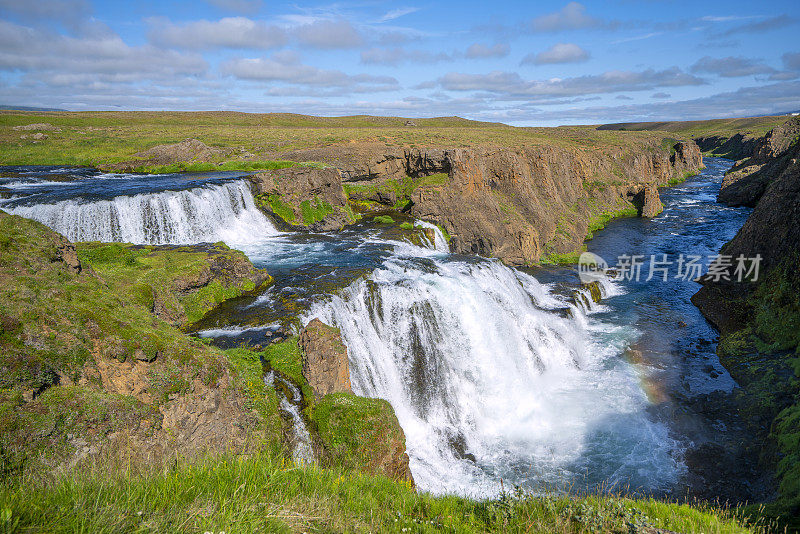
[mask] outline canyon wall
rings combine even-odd
[[[454,252],[496,257],[511,265],[528,265],[579,252],[585,239],[611,217],[622,215],[653,216],[662,210],[656,187],[680,181],[702,169],[701,153],[694,143],[635,139],[631,144],[609,144],[601,147],[583,146],[559,142],[515,148],[389,148],[377,145],[337,146],[293,152],[283,156],[300,161],[321,161],[338,169],[338,177],[328,169],[302,171],[303,175],[316,172],[316,179],[292,180],[292,169],[260,173],[252,178],[256,194],[273,202],[261,202],[268,212],[279,215],[275,199],[288,199],[295,207],[301,199],[323,207],[328,204],[331,217],[305,221],[326,229],[346,224],[343,215],[346,210],[340,188],[346,192],[348,200],[376,211],[396,209],[438,224],[452,237],[449,248]],[[294,207],[290,216],[295,224],[301,222]]]
[[[720,330],[720,338],[717,351],[721,362],[741,386],[750,421],[757,433],[763,436],[762,460],[767,467],[774,469],[779,481],[779,500],[770,506],[771,513],[794,517],[800,516],[800,448],[797,441],[800,404],[797,397],[800,383],[800,278],[797,267],[800,255],[800,119],[794,117],[755,142],[751,157],[738,163],[725,178],[718,199],[730,205],[754,206],[752,213],[735,237],[720,252],[731,257],[760,258],[757,272],[739,282],[732,267],[727,270],[730,280],[705,278],[701,289],[692,299],[707,319]]]

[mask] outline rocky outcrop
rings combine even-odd
[[[609,155],[599,154],[593,151],[571,150],[547,145],[520,149],[456,149],[443,153],[450,170],[448,183],[442,186],[418,189],[412,196],[411,214],[441,224],[452,237],[451,248],[456,252],[497,257],[511,264],[531,264],[550,254],[572,253],[581,247],[593,219],[633,208],[633,199],[643,191],[640,212],[648,216],[656,215],[660,205],[656,188],[677,175],[696,172],[702,166],[700,152],[694,144],[677,143],[671,155],[653,150],[631,155],[620,150]]]
[[[283,169],[258,173],[250,177],[253,191],[259,206],[276,220],[293,227],[300,226],[322,231],[341,229],[348,222],[354,222],[347,208],[347,199],[344,193],[340,171],[333,168],[292,167]]]
[[[640,197],[638,212],[644,216],[653,216],[661,210],[656,187],[677,176],[696,173],[702,167],[702,157],[695,143],[674,142],[667,149],[653,140],[646,143],[639,140],[636,147],[605,147],[602,152],[587,147],[546,144],[515,148],[388,148],[382,145],[359,145],[351,147],[326,147],[286,153],[282,156],[290,159],[323,161],[340,169],[343,182],[358,185],[351,197],[357,201],[370,200],[391,209],[396,206],[402,194],[410,201],[403,209],[416,217],[436,222],[452,236],[451,251],[497,257],[510,264],[524,265],[538,262],[544,255],[573,253],[581,247],[593,219],[633,210],[636,196]],[[448,175],[446,180],[417,187],[413,179],[438,174]],[[401,184],[411,180],[409,187],[382,187],[387,183]]]
[[[263,440],[267,432],[245,391],[240,373],[221,352],[181,332],[153,313],[153,292],[156,285],[168,293],[186,293],[182,306],[200,313],[208,301],[225,297],[223,279],[237,276],[263,278],[265,273],[237,264],[237,256],[224,246],[211,246],[205,251],[190,247],[141,247],[93,243],[75,247],[62,236],[36,222],[0,212],[0,286],[0,365],[0,461],[13,463],[13,469],[70,467],[85,459],[116,461],[133,456],[145,466],[193,453],[241,450],[251,435]]]
[[[651,218],[655,217],[663,211],[663,206],[656,185],[648,185],[643,187],[633,195],[633,203],[637,210],[640,217]]]
[[[800,278],[797,274],[797,263],[800,254],[800,154],[799,122],[795,119],[774,130],[760,141],[752,157],[726,178],[726,192],[719,197],[734,204],[756,205],[748,219],[733,239],[723,247],[721,254],[733,258],[760,258],[757,273],[751,272],[739,282],[735,262],[729,267],[718,264],[731,280],[704,278],[701,289],[691,300],[721,333],[717,353],[722,363],[741,387],[748,418],[756,434],[763,438],[761,462],[774,471],[779,483],[779,499],[774,509],[788,517],[797,517],[800,512],[800,492],[797,484],[800,453],[795,437],[797,416],[800,412],[797,394],[796,352],[800,346],[797,330],[800,319]]]
[[[342,341],[339,329],[326,325],[319,320],[315,318],[305,327],[300,336],[299,343],[302,353],[302,364],[303,376],[318,398],[331,393],[352,392],[350,380],[349,365],[347,349]]]
[[[764,166],[757,174],[763,174],[768,167],[770,175],[775,177],[765,186],[765,191],[759,198],[754,210],[736,236],[721,251],[726,255],[753,257],[759,255],[763,258],[761,268],[768,271],[782,260],[800,251],[800,177],[800,142],[796,142],[794,146]]]
[[[738,160],[750,157],[754,152],[759,137],[742,133],[737,133],[729,137],[716,135],[708,136],[700,136],[693,139],[703,153],[711,153],[716,156],[728,158],[729,159]]]
[[[745,206],[754,207],[765,191],[770,183],[779,177],[791,163],[793,158],[792,149],[797,143],[800,138],[800,118],[795,117],[767,133],[764,137],[755,140],[751,156],[737,163],[725,176],[718,197],[719,201],[732,206]]]

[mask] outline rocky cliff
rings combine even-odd
[[[726,175],[719,194],[718,200],[728,205],[754,207],[766,190],[768,185],[777,179],[791,164],[796,155],[792,151],[800,137],[800,118],[795,117],[770,131],[763,137],[756,139],[752,144],[752,149],[748,157],[739,161]]]
[[[342,203],[336,187],[339,181],[355,209],[397,209],[438,224],[451,236],[451,251],[497,257],[510,264],[524,265],[579,251],[587,236],[609,218],[621,214],[655,215],[661,210],[656,188],[696,173],[703,165],[697,145],[673,140],[667,143],[637,139],[632,145],[609,145],[599,149],[555,142],[518,148],[389,148],[378,145],[359,145],[355,147],[329,147],[293,152],[282,156],[302,161],[322,161],[339,169],[339,178],[328,172],[323,181],[326,186],[304,187],[298,198],[330,198],[331,212]],[[280,185],[262,175],[254,181],[256,193],[280,192]],[[320,191],[337,191],[326,196]],[[272,213],[280,211],[272,206]]]
[[[731,257],[761,258],[757,278],[753,275],[739,283],[732,267],[726,270],[731,280],[703,280],[703,287],[691,300],[721,332],[717,351],[721,361],[743,389],[749,419],[764,439],[762,462],[775,469],[779,482],[780,499],[771,508],[772,513],[795,517],[800,513],[800,447],[797,440],[800,417],[800,403],[797,396],[800,389],[800,279],[797,269],[800,252],[800,122],[796,118],[773,130],[757,142],[752,157],[737,164],[734,171],[726,177],[719,199],[735,205],[755,205],[752,213],[735,237],[720,252]]]

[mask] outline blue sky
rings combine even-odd
[[[624,121],[697,119],[779,113],[800,110],[800,2],[617,1],[601,2],[509,2],[461,1],[404,3],[373,1],[304,4],[250,0],[195,0],[187,2],[58,0],[0,0],[0,103],[82,110],[146,109],[290,112],[323,115],[373,114],[415,117],[451,115],[523,125],[587,124]]]

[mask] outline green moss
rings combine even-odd
[[[543,255],[540,260],[540,264],[560,265],[577,264],[582,251],[577,251],[577,252],[563,253],[552,253]]]
[[[673,186],[685,182],[689,178],[698,174],[698,172],[694,171],[687,171],[682,174],[675,176],[668,181],[668,186]]]
[[[95,243],[80,243],[75,245],[80,259],[93,267],[103,278],[116,284],[119,292],[124,294],[133,301],[151,310],[156,300],[174,316],[182,315],[183,326],[196,322],[212,309],[224,301],[253,291],[257,288],[253,279],[244,278],[237,282],[217,278],[193,291],[174,292],[173,287],[181,281],[202,278],[201,274],[208,268],[211,255],[221,257],[223,261],[250,263],[241,252],[232,250],[222,243],[216,244],[210,252],[189,247],[141,247],[128,245]]]
[[[382,458],[392,455],[395,449],[404,445],[404,438],[391,405],[386,400],[361,397],[348,393],[333,393],[325,396],[317,401],[310,413],[310,419],[324,444],[328,464],[332,466],[369,471],[373,471]]]
[[[244,348],[237,348],[224,351],[228,361],[236,372],[236,386],[246,399],[246,409],[257,411],[265,424],[266,436],[276,441],[272,446],[277,446],[280,441],[282,423],[279,414],[279,401],[274,388],[267,386],[264,381],[264,371],[261,358],[263,354]]]
[[[447,243],[451,243],[452,238],[445,228],[442,226],[437,224],[438,229],[439,228],[443,235]]]
[[[395,224],[395,223],[394,219],[390,216],[386,215],[380,215],[382,216],[377,216],[373,218],[373,221],[380,224]]]
[[[275,194],[271,194],[266,197],[267,204],[272,212],[289,224],[295,224],[296,216],[292,207],[292,206],[282,201],[281,195]]]
[[[332,206],[327,202],[316,197],[315,198],[313,203],[309,200],[304,200],[300,205],[300,210],[304,224],[309,225],[322,220],[328,215],[334,212]]]
[[[399,225],[399,226],[401,229],[408,230],[412,230],[414,229],[414,225],[412,223],[408,222],[404,222]]]
[[[638,214],[636,207],[632,206],[621,207],[619,210],[607,210],[595,215],[590,219],[585,240],[592,239],[594,232],[604,229],[607,223],[617,218],[630,217],[636,217]]]

